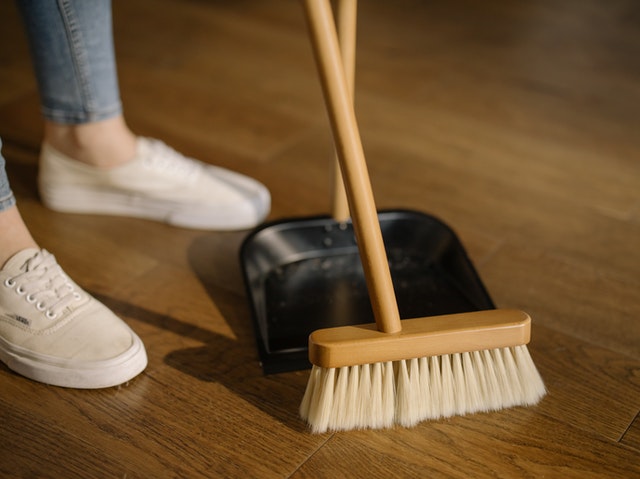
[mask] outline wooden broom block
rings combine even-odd
[[[311,333],[309,340],[309,359],[314,365],[326,368],[333,368],[440,355],[509,347],[527,344],[530,340],[530,316],[522,311],[510,309],[499,309],[402,320],[401,332],[391,334],[378,331],[376,323],[323,329]]]

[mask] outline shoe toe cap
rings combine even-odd
[[[207,166],[206,174],[198,186],[202,200],[181,211],[172,218],[173,223],[205,228],[210,228],[222,230],[231,230],[246,229],[254,227],[261,223],[269,214],[271,206],[271,198],[269,190],[261,183],[249,177],[219,167]]]

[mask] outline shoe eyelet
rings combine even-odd
[[[32,294],[28,294],[25,299],[29,303],[34,303],[36,300],[35,296]]]
[[[26,294],[26,290],[21,285],[17,287],[16,292],[17,294],[22,295]]]
[[[9,288],[13,288],[16,284],[16,281],[10,278],[6,278],[4,282],[4,285]]]
[[[81,300],[82,296],[78,292],[74,292],[73,295],[76,300]]]
[[[40,311],[44,311],[46,309],[46,305],[41,301],[36,304],[36,309]]]
[[[47,310],[45,314],[45,316],[49,319],[54,319],[58,316],[57,313],[54,313],[49,310]]]

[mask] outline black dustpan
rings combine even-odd
[[[266,374],[310,368],[307,346],[309,333],[321,328],[373,322],[373,314],[351,222],[338,222],[331,217],[312,217],[270,223],[251,233],[244,241],[241,250],[241,259],[247,292],[252,304],[252,314],[257,335],[260,359]],[[427,214],[406,210],[380,211],[379,218],[401,318],[422,317],[495,308],[493,303],[455,233],[441,221]]]
[[[243,242],[240,257],[248,296],[251,303],[260,359],[266,374],[310,368],[307,344],[310,333],[321,328],[374,322],[374,318],[353,226],[344,211],[343,189],[339,187],[331,216],[283,220],[267,224],[252,232]],[[455,233],[440,220],[427,214],[407,210],[379,211],[378,216],[401,318],[422,317],[495,308],[492,301]],[[343,58],[348,66],[354,64],[348,53],[353,51],[356,13],[342,8],[356,3],[343,1],[339,3],[343,28],[342,42]],[[338,176],[335,185],[343,184]]]

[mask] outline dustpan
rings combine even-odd
[[[247,293],[251,306],[260,360],[265,374],[307,369],[311,367],[308,357],[308,338],[312,331],[324,328],[375,322],[352,222],[349,218],[340,177],[337,172],[332,215],[285,219],[263,225],[248,235],[242,243],[240,258]],[[436,217],[415,210],[382,210],[377,213],[388,261],[401,319],[493,309],[494,304],[455,232]],[[341,0],[338,5],[342,56],[346,67],[352,67],[355,39],[355,1]],[[352,82],[352,73],[347,75]]]

